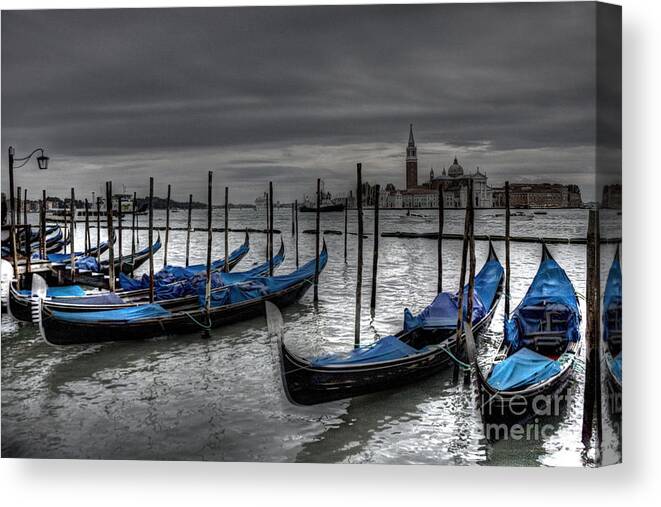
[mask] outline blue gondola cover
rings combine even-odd
[[[170,312],[157,304],[147,304],[134,307],[120,309],[88,312],[70,312],[52,311],[53,316],[59,319],[71,322],[92,323],[103,321],[122,322],[130,322],[153,318],[170,316]]]
[[[281,291],[314,275],[315,267],[315,260],[311,260],[297,270],[289,274],[270,277],[257,277],[249,278],[239,284],[230,286],[225,290],[217,291],[211,294],[210,307],[218,307],[258,298]],[[325,249],[320,253],[319,264],[319,272],[323,270],[327,262],[328,255]],[[199,291],[199,298],[201,307],[205,305],[205,287],[200,284]]]
[[[575,342],[580,341],[580,310],[573,286],[563,269],[551,258],[547,258],[541,263],[535,276],[524,298],[514,311],[510,320],[505,323],[505,336],[514,350],[524,347],[525,335],[530,332],[538,331],[545,312],[555,312],[558,321],[562,321],[558,328],[564,333],[565,340]]]
[[[85,296],[85,290],[81,287],[77,285],[72,285],[70,286],[48,287],[46,296],[49,297],[78,296]],[[18,292],[22,295],[29,296],[31,295],[31,290],[27,289],[25,290],[21,290]]]
[[[404,343],[395,336],[387,336],[382,338],[370,345],[354,349],[347,353],[335,354],[314,358],[311,362],[313,366],[327,366],[335,364],[349,365],[352,364],[360,364],[393,360],[402,358],[420,353],[420,351]]]
[[[446,327],[451,328],[456,326],[458,310],[458,294],[441,293],[436,296],[432,303],[415,317],[407,307],[404,313],[404,330],[407,331],[420,326],[425,327]],[[486,315],[495,297],[504,270],[497,258],[487,261],[475,278],[472,322],[478,321]],[[464,319],[466,316],[468,297],[468,288],[467,284],[464,288]]]
[[[524,347],[502,361],[495,365],[488,379],[489,385],[498,390],[505,391],[524,388],[533,384],[542,382],[558,374],[562,370],[557,360],[552,360],[543,355]]]
[[[602,323],[603,325],[603,340],[607,342],[609,339],[610,326],[608,320],[608,312],[611,311],[616,310],[622,306],[622,277],[620,261],[616,258],[612,264],[609,273],[604,294]]]

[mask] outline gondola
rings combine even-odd
[[[32,226],[30,232],[30,244],[37,244],[41,236],[41,228],[39,227]],[[9,229],[3,229],[2,247],[11,248],[11,237]],[[20,248],[24,248],[25,244],[25,236],[24,232],[17,230],[16,234],[17,238],[17,246]],[[59,226],[55,224],[46,226],[46,236],[59,229]]]
[[[610,414],[620,416],[622,405],[621,397],[622,393],[622,277],[620,261],[619,247],[618,245],[608,276],[604,293],[602,315],[603,356],[606,373],[606,385],[608,396]]]
[[[44,245],[47,253],[54,253],[60,250],[64,247],[65,243],[62,232],[59,226],[55,225],[47,227]],[[32,236],[37,239],[31,239],[30,248],[33,257],[38,258],[40,246],[40,232],[35,235],[33,231]],[[17,241],[17,253],[23,256],[26,256],[25,242],[23,238],[23,241]],[[11,245],[3,242],[2,251],[2,257],[9,257],[12,255],[11,250]]]
[[[558,416],[563,403],[562,394],[571,379],[575,361],[581,346],[580,322],[581,318],[578,300],[573,286],[565,272],[552,257],[545,244],[543,244],[541,261],[536,274],[526,294],[505,324],[504,338],[485,376],[475,361],[480,395],[480,405],[484,423],[494,429],[502,424],[506,428],[516,424],[524,424],[539,416]],[[489,429],[487,437],[493,439]]]
[[[86,258],[81,258],[76,263],[77,267],[73,279],[71,273],[71,266],[68,264],[53,264],[51,267],[58,279],[64,284],[78,283],[79,284],[105,289],[109,289],[109,260],[105,260],[100,263],[94,259]],[[149,246],[134,254],[125,255],[120,259],[118,255],[114,255],[114,265],[116,276],[120,273],[129,274],[141,266],[148,261],[150,253],[150,248]],[[161,247],[160,233],[151,248],[152,253],[155,254]]]
[[[239,284],[226,287],[211,294],[208,312],[206,308],[206,301],[203,295],[194,304],[171,311],[158,304],[147,304],[125,309],[97,312],[66,312],[50,311],[40,304],[39,323],[41,335],[48,344],[65,345],[117,341],[140,340],[159,336],[196,333],[264,314],[266,301],[270,301],[279,306],[286,306],[299,300],[313,284],[315,276],[315,259],[290,274],[270,277],[255,277]],[[325,241],[319,259],[319,271],[325,267],[328,256]]]
[[[48,287],[42,304],[50,311],[77,312],[105,311],[138,306],[149,302],[149,287],[132,290],[121,290],[114,293],[106,291],[84,291],[78,284],[64,287]],[[181,278],[173,282],[155,287],[155,301],[165,308],[172,310],[178,307],[186,307],[198,301],[197,285],[204,282],[206,273],[204,271],[194,285],[190,280],[196,272],[188,273],[188,278]],[[38,295],[38,290],[18,290],[15,281],[11,286],[9,294],[10,310],[15,319],[26,321],[32,321],[34,317],[33,310],[35,303],[34,295]],[[268,261],[242,272],[215,272],[213,280],[217,286],[212,290],[217,291],[226,286],[238,283],[250,278],[267,275],[269,268]],[[281,246],[272,263],[274,269],[280,266],[284,260],[284,244],[281,240]],[[235,258],[243,255],[244,245],[232,253]]]
[[[74,261],[75,262],[79,261],[81,257],[91,257],[97,259],[108,250],[110,245],[108,241],[103,241],[97,245],[90,247],[86,250],[73,253]],[[51,253],[47,255],[47,260],[53,263],[69,265],[71,261],[71,253]],[[113,244],[115,241],[115,237],[113,237]]]
[[[269,310],[277,314],[266,318],[268,323],[277,329],[271,329],[271,334],[276,337],[282,379],[286,395],[290,402],[300,405],[312,405],[362,395],[411,383],[432,375],[446,368],[451,364],[457,337],[458,295],[445,292],[437,295],[433,302],[416,317],[407,309],[404,313],[404,329],[395,335],[383,337],[372,344],[355,349],[349,352],[308,359],[303,358],[293,352],[285,345],[282,334],[273,324],[282,320],[276,307]],[[472,321],[476,332],[486,331],[493,316],[502,291],[503,269],[490,243],[488,258],[476,279]],[[467,286],[463,290],[467,301]],[[464,346],[461,339],[461,355]]]

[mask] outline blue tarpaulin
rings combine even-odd
[[[256,277],[250,278],[239,284],[230,286],[223,290],[216,291],[211,294],[211,306],[215,307],[238,303],[243,301],[255,299],[279,292],[296,284],[305,279],[314,275],[315,269],[315,260],[311,260],[297,270],[286,275],[281,275],[270,277]],[[319,273],[323,270],[327,262],[328,255],[325,249],[320,253],[319,264]],[[201,307],[205,305],[205,286],[199,286],[199,298]]]
[[[561,369],[560,365],[558,361],[552,360],[543,355],[524,347],[502,361],[496,364],[488,378],[488,382],[490,386],[501,391],[507,391],[524,388],[533,384],[542,382],[560,373]]]
[[[524,298],[514,311],[510,320],[505,323],[505,336],[514,350],[525,346],[527,333],[542,331],[542,326],[548,326],[547,319],[548,314],[553,314],[554,318],[552,322],[553,329],[543,329],[547,331],[556,331],[564,335],[565,341],[580,341],[580,311],[573,286],[563,269],[559,266],[555,260],[549,257],[542,261],[534,278]]]
[[[613,262],[610,269],[604,294],[603,309],[603,340],[608,341],[611,329],[611,323],[609,323],[609,313],[617,312],[621,312],[622,302],[622,276],[620,262],[617,258]],[[621,338],[621,322],[618,331]]]
[[[622,381],[622,353],[620,353],[613,359],[612,368],[613,373],[620,382]]]
[[[177,267],[167,267],[155,276],[155,299],[159,301],[168,300],[182,297],[198,295],[206,289],[206,272],[197,273],[191,272],[185,268]],[[269,263],[265,262],[246,271],[233,273],[215,272],[211,273],[211,286],[213,290],[239,283],[265,275],[269,268]],[[149,275],[144,275],[141,280],[133,280],[120,273],[120,283],[123,288],[136,287],[141,289],[149,287]],[[273,267],[277,268],[284,260],[284,251],[273,257]]]
[[[83,305],[101,305],[124,304],[125,302],[122,298],[115,293],[109,292],[107,293],[103,293],[96,295],[89,295],[82,297],[67,298],[66,300],[60,300],[57,298],[52,299],[55,302],[62,302],[70,304]]]
[[[186,267],[172,266],[168,265],[154,275],[154,284],[157,288],[188,280],[192,282],[182,287],[173,287],[161,291],[161,299],[169,299],[187,294],[192,295],[197,294],[197,284],[201,279],[206,281],[206,265],[197,265]],[[235,280],[264,274],[264,269],[268,270],[268,261],[252,269],[242,273],[221,273],[222,278],[213,278],[216,273],[212,274],[212,285],[218,287],[236,282]],[[145,274],[140,279],[133,279],[120,272],[119,278],[120,286],[126,290],[137,290],[149,288],[150,283],[149,275]],[[243,257],[247,252],[250,246],[244,244],[229,255],[232,260]],[[224,258],[212,263],[212,271],[216,271],[224,267]],[[284,261],[284,254],[279,254],[273,257],[274,268]]]
[[[89,322],[91,323],[99,321],[125,322],[141,320],[157,317],[165,317],[172,313],[157,304],[147,304],[134,307],[120,309],[88,312],[70,312],[52,311],[53,316],[59,319],[74,322]]]
[[[386,336],[370,345],[358,348],[346,353],[336,354],[319,357],[311,360],[312,366],[326,366],[336,364],[341,364],[345,365],[387,361],[401,358],[420,353],[420,351],[404,343],[395,336]]]
[[[81,287],[77,285],[72,285],[70,286],[48,287],[46,296],[49,297],[78,296],[85,296],[85,290]],[[32,295],[31,294],[31,290],[20,290],[20,294],[28,296]]]
[[[437,295],[432,303],[416,316],[413,316],[409,309],[405,309],[404,316],[404,330],[407,331],[420,326],[428,328],[435,327],[447,327],[451,328],[456,326],[458,313],[458,294],[444,293]],[[477,322],[487,314],[492,304],[503,275],[503,267],[497,259],[487,261],[475,278],[472,322]],[[468,285],[464,289],[464,318],[466,319],[468,300]]]

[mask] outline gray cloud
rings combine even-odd
[[[402,184],[403,150],[409,122],[415,123],[422,173],[441,164],[441,156],[459,155],[468,167],[480,164],[495,179],[517,174],[518,168],[529,167],[530,177],[553,178],[562,170],[570,181],[580,171],[594,170],[596,53],[594,3],[558,3],[554,4],[524,4],[263,8],[4,11],[2,17],[2,129],[5,142],[21,149],[43,144],[51,154],[53,171],[40,175],[40,181],[52,188],[92,185],[109,178],[139,189],[148,175],[203,196],[205,170],[216,167],[239,200],[250,201],[256,196],[255,185],[270,178],[283,181],[283,199],[298,197],[322,171],[330,190],[344,191],[357,161],[371,164],[374,176]],[[610,135],[605,142],[617,145],[617,135]]]

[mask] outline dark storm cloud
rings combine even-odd
[[[422,154],[425,142],[443,143],[456,151],[486,145],[495,152],[549,149],[565,150],[592,146],[595,141],[595,39],[594,4],[523,4],[396,6],[55,11],[2,12],[2,126],[5,143],[47,145],[54,158],[71,158],[70,170],[82,176],[91,170],[82,160],[99,161],[97,179],[112,176],[108,157],[125,157],[120,176],[130,178],[134,168],[160,169],[182,149],[202,165],[217,152],[224,165],[227,177],[266,178],[271,171],[286,170],[298,175],[304,161],[290,158],[288,146],[310,146],[304,159],[314,162],[313,151],[324,152],[324,147],[384,143],[401,145],[406,139],[408,123],[414,122]],[[375,172],[401,178],[401,160],[393,160],[390,167],[375,167]],[[283,159],[266,161],[258,153],[262,151]],[[529,163],[542,173],[550,167]],[[583,159],[578,172],[593,162]],[[130,156],[142,158],[130,168]],[[148,159],[163,158],[161,165]]]

